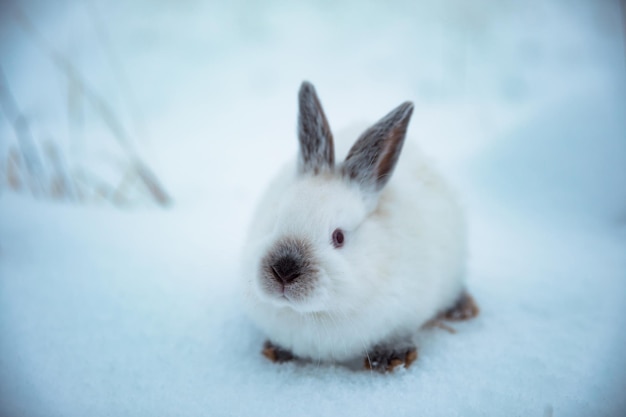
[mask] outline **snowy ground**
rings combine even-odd
[[[263,7],[243,1],[211,6],[195,2],[94,2],[140,108],[145,132],[136,134],[136,145],[176,200],[170,208],[139,207],[132,210],[54,203],[2,190],[0,196],[0,416],[250,415],[617,416],[626,413],[626,319],[626,58],[623,3],[583,1],[443,1],[439,2],[393,1],[365,7],[364,2],[271,3]],[[335,129],[378,118],[405,99],[416,103],[410,134],[456,182],[468,209],[471,231],[470,288],[483,310],[477,320],[457,325],[457,334],[431,329],[420,334],[420,359],[409,370],[386,376],[320,364],[270,365],[259,353],[263,337],[242,314],[237,288],[238,254],[254,201],[278,166],[295,153],[295,96],[301,79],[314,81]],[[4,11],[0,19],[0,64],[21,106],[38,120],[36,135],[68,136],[57,110],[64,104],[63,81]],[[20,5],[51,44],[71,57],[90,83],[132,122],[126,96],[107,64],[83,3],[25,3]],[[94,122],[85,129],[104,141],[103,128]],[[69,159],[86,155],[67,146]],[[10,130],[2,119],[0,133],[9,139]]]

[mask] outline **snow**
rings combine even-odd
[[[0,196],[0,416],[195,415],[413,415],[446,416],[519,415],[617,416],[626,413],[626,340],[623,308],[626,298],[626,57],[623,2],[563,1],[500,2],[447,0],[433,3],[396,1],[365,6],[362,2],[259,4],[241,1],[226,4],[127,2],[94,2],[142,112],[144,135],[135,134],[134,143],[176,200],[170,208],[146,207],[120,210],[104,205],[77,205],[48,201],[2,189]],[[454,325],[456,334],[433,328],[419,334],[419,360],[410,368],[387,376],[319,363],[270,364],[259,354],[264,339],[243,314],[237,284],[239,250],[254,203],[271,176],[295,151],[295,97],[302,78],[314,82],[334,129],[374,120],[408,98],[416,103],[410,134],[455,182],[467,206],[470,222],[469,288],[482,309],[474,321]],[[72,160],[90,160],[111,148],[103,125],[89,119],[84,130],[94,135],[87,152],[62,141],[69,135],[63,110],[65,82],[4,11],[0,18],[2,68],[22,108],[37,121],[35,135],[57,137]],[[128,99],[96,36],[83,3],[66,2],[57,7],[30,2],[20,5],[50,43],[67,54],[95,88],[109,100],[128,126],[134,126]],[[0,133],[9,138],[6,120],[0,120]]]

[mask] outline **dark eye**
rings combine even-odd
[[[341,229],[337,228],[338,229],[335,229],[332,235],[332,241],[335,248],[339,248],[343,246],[345,238],[344,235],[343,231]]]

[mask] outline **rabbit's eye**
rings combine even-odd
[[[343,246],[345,238],[344,235],[343,231],[341,229],[337,228],[338,229],[335,229],[332,235],[332,241],[335,248],[339,248]]]

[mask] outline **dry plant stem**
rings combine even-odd
[[[73,64],[57,51],[50,46],[33,24],[17,6],[13,5],[9,8],[13,13],[17,21],[27,34],[31,36],[36,45],[48,56],[58,69],[76,85],[90,103],[94,109],[100,116],[120,145],[128,152],[132,154],[135,153],[128,135],[123,127],[108,104],[87,84]]]
[[[452,327],[446,324],[445,322],[438,318],[433,318],[422,326],[424,328],[435,328],[435,327],[446,331],[450,333],[451,334],[455,334],[456,330]]]
[[[17,191],[21,190],[23,181],[21,174],[21,160],[19,152],[15,148],[11,148],[7,159],[6,170],[6,180],[9,186],[12,190]]]
[[[0,108],[11,125],[16,136],[26,171],[27,182],[32,193],[36,196],[41,195],[44,190],[41,180],[44,174],[42,164],[30,130],[28,120],[20,111],[14,97],[9,88],[7,80],[1,68],[0,69]]]
[[[127,132],[115,113],[104,99],[97,94],[85,81],[80,73],[68,59],[50,46],[23,12],[16,4],[11,4],[9,9],[26,33],[31,36],[36,45],[48,56],[55,65],[67,78],[74,91],[81,94],[100,117],[118,143],[126,153],[137,176],[145,185],[155,202],[163,206],[170,204],[172,200],[156,176],[139,157]]]
[[[53,198],[74,200],[75,196],[74,187],[65,165],[62,160],[61,155],[55,142],[49,140],[44,145],[45,154],[48,160],[52,170],[51,176],[52,176],[49,193]]]
[[[137,160],[135,162],[135,166],[137,174],[146,186],[149,191],[157,202],[163,206],[167,206],[171,204],[172,199],[167,193],[164,188],[159,182],[158,178],[153,173],[146,165]]]

